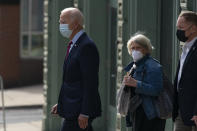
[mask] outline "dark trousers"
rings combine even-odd
[[[172,131],[197,131],[197,127],[195,126],[188,126],[184,124],[182,118],[181,117],[180,110],[179,113],[176,119],[175,118],[174,126],[174,130]]]
[[[149,120],[146,116],[146,115],[142,106],[139,106],[136,111],[134,115],[135,115],[134,117],[134,121],[133,125],[134,131],[163,131],[165,130],[165,126],[166,120],[164,119],[156,118]]]
[[[62,122],[61,128],[60,131],[93,131],[92,124],[91,126],[92,120],[89,120],[88,125],[89,126],[85,129],[82,129],[80,128],[77,120],[71,120],[73,121],[69,120],[65,120],[65,118]]]

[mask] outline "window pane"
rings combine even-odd
[[[28,31],[28,23],[29,9],[29,0],[23,0],[21,1],[22,7],[21,11],[22,23],[22,31],[25,32],[23,31]]]
[[[41,31],[42,33],[43,27],[43,0],[32,0],[32,31]]]
[[[31,52],[31,56],[35,56],[42,57],[43,55],[43,35],[32,35],[32,45]]]
[[[180,5],[182,10],[187,10],[187,0],[180,0]]]
[[[24,56],[28,56],[29,55],[28,50],[28,36],[27,35],[23,35],[22,38],[22,55]]]

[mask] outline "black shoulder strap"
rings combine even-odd
[[[144,79],[144,77],[146,73],[145,65],[143,65],[143,70],[142,74],[143,72],[142,76],[142,80],[141,81],[145,80]]]

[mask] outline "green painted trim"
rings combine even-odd
[[[103,112],[102,113],[102,117],[96,119],[94,123],[93,124],[94,130],[97,131],[101,130],[106,131],[108,126],[108,123],[107,118],[109,114],[108,113],[108,106],[109,102],[108,98],[109,94],[108,90],[110,86],[110,64],[109,47],[109,33],[108,35],[109,30],[108,25],[109,17],[109,13],[105,13],[109,11],[109,5],[108,7],[109,1],[103,0],[87,0],[83,3],[84,5],[83,9],[84,13],[85,25],[85,30],[87,33],[96,44],[98,48],[100,56],[100,62],[99,81],[99,90],[101,97],[102,104],[102,108]]]
[[[187,6],[188,10],[189,10],[197,12],[197,1],[195,0],[187,0]]]
[[[179,54],[180,54],[179,50],[180,46],[176,36],[176,25],[178,16],[180,12],[180,0],[174,0],[173,3],[174,10],[173,13],[173,19],[172,19],[174,24],[173,33],[173,40],[172,40],[174,44],[172,44],[172,50],[173,54],[172,59],[172,70],[171,77],[173,82],[176,73],[176,69],[178,65],[179,59]]]
[[[60,11],[66,7],[73,6],[73,1],[71,0],[66,0],[68,1],[62,0],[57,0],[59,1],[53,0],[45,0],[45,12],[44,10],[45,15],[45,19],[48,19],[47,27],[45,27],[45,34],[44,32],[45,37],[44,39],[45,43],[45,47],[46,54],[44,58],[45,60],[45,72],[44,83],[45,83],[44,87],[45,91],[45,98],[44,110],[43,127],[42,131],[51,131],[60,130],[61,118],[52,116],[50,112],[52,106],[57,103],[60,88],[62,80],[62,76],[63,64],[65,53],[65,41],[61,35],[60,37],[59,28],[59,19]]]

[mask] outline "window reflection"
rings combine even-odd
[[[41,0],[33,0],[32,7],[32,31],[42,31],[43,29],[43,1]]]
[[[187,10],[187,0],[180,0],[180,4],[181,10]]]
[[[33,35],[32,38],[32,44],[31,55],[34,56],[43,56],[43,35]]]
[[[23,0],[22,5],[22,9],[24,9],[26,10],[21,12],[22,14],[22,31],[27,32],[28,30],[28,23],[29,23],[28,19],[29,9],[28,11],[29,7],[28,0]]]
[[[21,0],[21,40],[21,53],[22,57],[29,57],[38,58],[42,58],[43,54],[43,0]]]
[[[23,35],[22,42],[22,55],[28,55],[28,36],[27,35]]]

